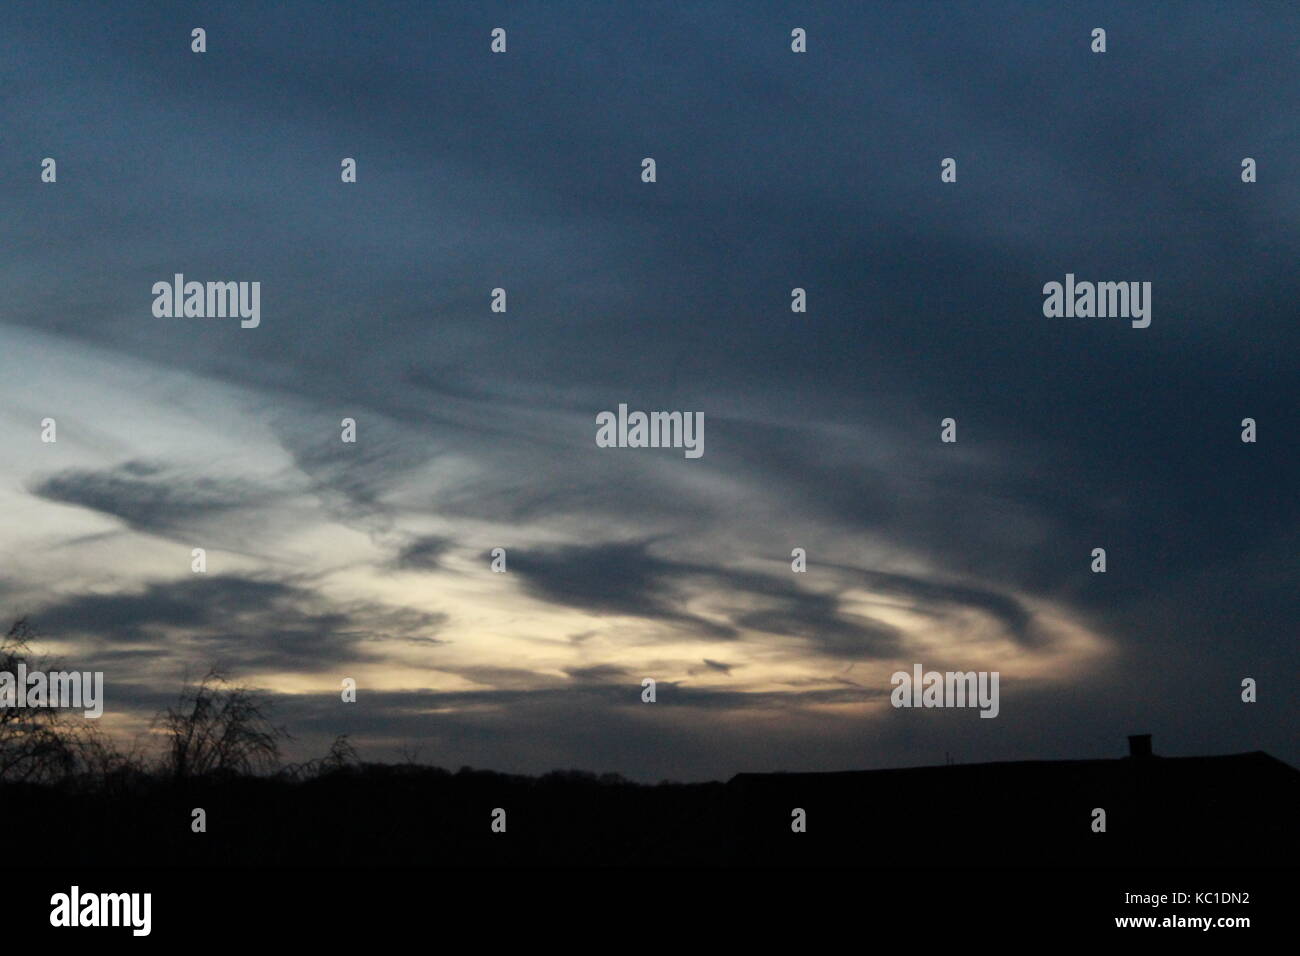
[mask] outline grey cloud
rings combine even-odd
[[[621,678],[626,678],[629,672],[623,667],[616,665],[605,664],[590,666],[565,668],[565,673],[575,680],[586,683],[612,683]]]
[[[511,570],[523,578],[527,590],[542,600],[583,609],[593,613],[635,616],[687,625],[714,639],[728,639],[737,636],[734,629],[679,610],[675,605],[677,596],[677,578],[683,569],[649,554],[645,543],[613,543],[586,547],[572,546],[549,550],[518,550],[512,555]]]
[[[526,589],[538,599],[595,613],[625,615],[670,622],[719,640],[735,639],[741,627],[804,639],[816,651],[838,657],[884,657],[898,649],[898,635],[891,626],[843,611],[838,597],[805,590],[771,576],[662,558],[649,553],[650,542],[642,541],[519,551],[513,557],[512,569],[523,577]],[[704,586],[724,595],[743,593],[760,608],[734,612],[728,625],[679,610],[691,590]]]
[[[35,480],[29,488],[31,493],[50,501],[82,507],[118,518],[134,530],[173,538],[194,531],[241,509],[260,507],[276,500],[278,492],[249,481],[174,472],[157,463],[130,461],[107,470],[69,469]]]
[[[394,566],[401,570],[433,570],[440,567],[441,558],[450,551],[454,542],[449,537],[431,535],[417,538],[404,545],[394,561]]]
[[[367,603],[338,604],[302,585],[228,575],[196,576],[179,581],[150,583],[134,593],[78,595],[40,608],[32,615],[44,631],[61,638],[80,636],[101,642],[106,653],[120,656],[124,649],[112,645],[145,645],[144,650],[169,653],[174,659],[215,663],[237,674],[272,669],[306,673],[325,671],[344,663],[378,659],[382,641],[430,639],[445,623],[445,615]]]

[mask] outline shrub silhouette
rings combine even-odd
[[[71,746],[58,727],[58,712],[54,709],[35,707],[18,707],[16,700],[13,705],[0,708],[0,781],[45,781],[65,775],[72,770],[74,760]],[[20,663],[31,669],[38,668],[28,658],[28,640],[35,634],[25,617],[13,623],[0,641],[0,671],[16,674]]]
[[[177,781],[203,777],[249,775],[276,768],[280,757],[279,739],[290,737],[286,730],[270,724],[270,700],[244,687],[232,684],[214,668],[198,684],[188,684],[182,689],[176,705],[169,708],[155,720],[169,740],[160,766],[164,774]]]

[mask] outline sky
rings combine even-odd
[[[272,696],[295,758],[318,755],[345,732],[363,757],[533,773],[568,767],[650,780],[724,779],[734,773],[1122,756],[1125,734],[1152,732],[1157,754],[1265,751],[1297,764],[1298,300],[1300,293],[1300,8],[1288,3],[1019,4],[291,3],[10,4],[0,36],[0,614],[33,620],[41,654],[106,675],[104,730],[148,745],[151,716],[212,664]],[[703,413],[706,453],[596,446],[596,415],[621,405]],[[1000,672],[1001,712],[891,707],[891,673],[925,669]],[[179,272],[189,280],[261,282],[261,320],[154,317],[152,285]],[[1085,281],[1151,281],[1151,319],[1045,317],[1043,286],[1070,273]],[[507,30],[507,52],[490,52],[492,28]],[[57,182],[41,182],[42,158],[57,160]],[[791,52],[793,28],[807,30],[807,53]],[[1107,52],[1091,52],[1093,27],[1107,30]],[[191,52],[192,28],[206,29],[207,52]],[[356,159],[357,182],[341,182],[342,158]],[[1242,183],[1242,158],[1257,161],[1258,181]],[[791,311],[791,289],[806,289],[807,312]],[[1240,700],[1245,677],[1258,681],[1258,702]],[[491,571],[491,549],[506,549],[506,573]],[[945,157],[957,159],[957,182],[940,181]],[[507,289],[507,312],[490,309],[493,288]],[[342,419],[356,420],[357,442],[340,441]]]

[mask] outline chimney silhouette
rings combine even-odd
[[[1152,757],[1152,746],[1150,734],[1141,734],[1128,736],[1129,748],[1129,757],[1135,759],[1143,759]]]

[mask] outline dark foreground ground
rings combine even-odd
[[[262,777],[176,784],[140,776],[88,787],[0,786],[8,859],[71,867],[275,866],[302,867],[409,866],[783,866],[912,867],[1067,866],[1071,867],[1290,866],[1300,857],[1296,810],[1300,805],[1300,772],[1262,753],[1220,757],[1010,763],[830,774],[739,775],[726,783],[641,785],[574,772],[535,778],[414,766],[362,765],[299,781]],[[206,833],[191,831],[193,808],[206,810]],[[792,810],[806,811],[807,832],[791,832]],[[1106,833],[1093,832],[1093,808],[1106,810]],[[506,810],[506,832],[492,832],[495,808]]]

